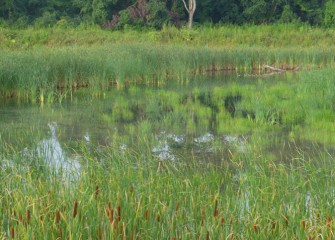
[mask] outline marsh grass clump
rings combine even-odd
[[[207,47],[185,46],[169,44],[163,45],[157,44],[120,43],[111,45],[102,45],[91,47],[76,46],[51,48],[39,47],[33,49],[19,50],[1,50],[0,61],[0,80],[2,84],[1,94],[2,98],[12,98],[35,102],[52,102],[57,99],[61,100],[79,88],[89,88],[92,92],[92,96],[101,97],[106,90],[115,85],[120,89],[128,84],[140,83],[161,85],[171,79],[176,79],[181,83],[186,83],[195,75],[212,73],[217,71],[234,70],[238,73],[251,73],[257,71],[261,74],[264,64],[275,66],[286,70],[294,69],[298,66],[305,68],[328,67],[334,63],[334,57],[331,51],[311,48],[303,49],[286,48],[282,49],[270,48],[265,50],[258,47],[241,47],[237,48],[215,47]]]
[[[48,174],[48,169],[41,175],[27,165],[24,161],[18,162],[14,166],[2,167],[0,173],[1,178],[7,177],[7,181],[1,181],[1,190],[3,194],[0,213],[1,229],[6,237],[25,238],[104,238],[122,239],[127,238],[150,238],[170,239],[183,237],[192,238],[200,236],[204,238],[226,238],[231,236],[253,238],[283,235],[287,237],[300,237],[333,236],[333,213],[326,203],[333,204],[332,183],[332,173],[333,159],[327,154],[322,154],[318,148],[313,154],[314,161],[304,157],[299,149],[293,154],[289,164],[285,162],[276,162],[252,153],[235,155],[229,162],[217,165],[185,164],[171,164],[167,162],[158,162],[149,155],[128,151],[122,153],[113,147],[101,152],[82,151],[81,179],[71,183],[60,181],[57,174]],[[12,153],[11,157],[15,158],[16,153]],[[320,174],[325,177],[319,179]]]

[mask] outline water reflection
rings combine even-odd
[[[56,132],[57,130],[57,122],[53,122],[48,124],[51,133],[51,137],[47,139],[42,140],[38,145],[36,150],[38,157],[42,159],[45,163],[47,167],[56,172],[57,175],[61,173],[63,178],[69,180],[76,180],[80,175],[80,164],[77,159],[73,158],[69,158],[63,150],[59,141],[58,141]]]

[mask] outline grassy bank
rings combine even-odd
[[[1,30],[0,71],[0,98],[21,107],[20,113],[5,108],[2,126],[0,133],[0,238],[11,239],[265,239],[273,238],[295,239],[335,238],[334,145],[335,96],[334,65],[334,33],[330,30],[290,26],[229,27],[188,30],[164,29],[160,32],[110,32],[97,29],[51,29]],[[54,156],[60,153],[79,163],[80,167],[65,169],[50,168],[48,161],[39,151],[44,148]],[[265,78],[263,64],[290,70],[299,66],[301,71],[288,71],[282,75]],[[46,138],[44,133],[50,120],[61,124],[61,130],[51,138]],[[230,79],[214,73],[228,69],[235,74]],[[159,157],[165,147],[174,154],[164,158]],[[102,135],[89,134],[88,122]],[[33,111],[24,106],[39,103]],[[186,139],[182,144],[176,142],[175,137]],[[83,136],[91,137],[91,141],[81,142]],[[56,153],[49,146],[58,146]],[[211,140],[201,140],[207,134]],[[193,77],[200,77],[196,84]]]
[[[109,46],[53,48],[41,48],[19,51],[2,51],[0,57],[0,69],[1,95],[34,102],[39,101],[46,101],[51,102],[60,97],[64,90],[69,92],[79,87],[88,87],[97,94],[101,94],[112,85],[122,86],[126,83],[162,83],[170,79],[176,79],[181,82],[186,81],[195,74],[207,74],[214,71],[233,70],[239,73],[251,73],[256,70],[258,74],[264,71],[263,66],[265,64],[287,69],[292,69],[298,66],[302,69],[311,68],[332,67],[334,63],[334,57],[333,52],[325,49],[307,49],[303,50],[289,49],[271,49],[249,48],[230,49],[220,48],[203,48],[172,45],[124,44],[116,44]]]
[[[298,148],[289,163],[272,161],[260,155],[246,154],[235,154],[230,161],[223,161],[221,165],[186,164],[180,163],[158,162],[142,152],[121,151],[117,149],[110,148],[102,153],[93,153],[83,149],[80,160],[82,166],[80,170],[81,178],[76,182],[69,183],[62,178],[62,174],[54,172],[43,166],[37,156],[32,156],[24,161],[19,153],[10,153],[7,149],[5,155],[14,159],[15,163],[3,161],[0,172],[1,182],[0,221],[1,225],[0,232],[3,237],[10,239],[223,239],[266,239],[270,237],[288,239],[299,238],[334,238],[334,178],[334,159],[320,149],[316,149],[311,159],[304,157]]]
[[[221,70],[233,70],[239,73],[250,73],[254,71],[263,71],[264,64],[286,69],[298,68],[303,69],[330,67],[334,65],[334,32],[331,28],[326,30],[304,26],[294,26],[278,25],[276,26],[247,26],[205,27],[193,30],[169,28],[165,28],[160,31],[110,31],[92,28],[64,29],[59,28],[14,30],[6,29],[1,29],[0,44],[1,48],[0,61],[0,81],[3,86],[1,96],[27,100],[32,102],[47,101],[51,102],[64,96],[64,88],[68,92],[79,87],[89,87],[98,95],[102,94],[105,89],[114,84],[121,86],[128,82],[139,82],[152,83],[163,82],[170,78],[184,81],[195,74],[203,74],[209,72]]]
[[[98,27],[86,26],[75,28],[59,28],[59,27],[39,29],[34,28],[20,29],[10,29],[0,28],[0,49],[24,49],[36,46],[58,47],[71,46],[96,46],[113,44],[118,43],[152,43],[194,46],[223,47],[227,48],[248,47],[265,48],[263,47],[280,48],[330,48],[334,48],[335,44],[333,40],[335,37],[335,30],[331,28],[324,29],[305,25],[270,25],[256,26],[252,25],[238,26],[229,25],[213,27],[213,26],[195,28],[191,30],[187,28],[178,29],[171,27],[166,27],[159,31],[153,30],[145,30],[139,31],[128,29],[121,31],[117,31],[103,30]]]

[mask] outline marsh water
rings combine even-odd
[[[227,161],[236,154],[247,154],[251,151],[261,151],[276,160],[285,160],[297,153],[297,149],[311,152],[316,145],[309,142],[296,139],[292,141],[285,127],[278,127],[279,123],[266,124],[265,128],[255,129],[255,125],[249,124],[255,121],[255,114],[238,107],[244,96],[239,91],[240,86],[272,85],[281,82],[286,83],[292,81],[285,75],[276,76],[267,78],[265,83],[259,78],[242,76],[232,73],[197,77],[187,81],[168,81],[164,84],[138,85],[125,86],[121,89],[111,88],[103,91],[97,96],[92,89],[79,89],[68,92],[62,102],[47,103],[43,104],[5,100],[0,104],[0,141],[2,147],[14,149],[28,158],[30,154],[34,153],[56,169],[62,167],[70,171],[76,171],[80,168],[79,149],[86,148],[92,151],[103,151],[107,148],[113,148],[119,151],[131,151],[140,155],[149,156],[160,161],[170,161],[175,163],[188,161],[211,162],[221,163]]]

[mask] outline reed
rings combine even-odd
[[[181,165],[173,166],[166,162],[160,163],[164,171],[157,172],[157,161],[141,154],[125,153],[120,160],[116,149],[109,149],[102,153],[83,152],[86,163],[81,170],[82,176],[74,185],[62,183],[57,175],[41,175],[34,172],[22,161],[12,168],[2,168],[0,176],[6,176],[9,181],[1,181],[1,189],[3,193],[11,189],[8,195],[4,193],[0,213],[2,224],[1,230],[10,237],[18,238],[68,238],[75,237],[88,238],[92,237],[124,239],[129,237],[171,239],[203,237],[212,239],[225,238],[232,236],[239,237],[256,238],[284,236],[290,238],[299,237],[333,236],[333,208],[326,204],[333,202],[331,173],[334,161],[326,156],[322,157],[315,153],[316,162],[302,158],[299,154],[292,156],[291,163],[274,162],[265,158],[260,158],[258,154],[241,155],[231,161],[229,165],[210,165],[205,168],[196,164],[192,166]],[[33,211],[27,210],[26,218],[20,215],[21,209],[34,205]],[[99,198],[92,196],[97,186],[95,180],[99,180]],[[62,188],[65,190],[49,195],[50,189]],[[112,205],[120,200],[121,204]],[[14,210],[20,213],[15,215]]]
[[[306,25],[299,25],[275,24],[273,25],[250,25],[238,26],[234,25],[214,26],[204,26],[196,27],[191,30],[184,28],[179,29],[167,26],[160,31],[150,30],[146,30],[138,31],[130,29],[119,31],[110,31],[92,27],[90,28],[72,28],[62,29],[57,27],[36,29],[32,27],[24,29],[16,29],[0,28],[2,35],[0,39],[0,45],[2,49],[15,49],[30,48],[38,46],[58,47],[71,46],[93,46],[108,45],[118,43],[153,43],[185,45],[218,47],[225,46],[229,48],[244,47],[259,47],[282,48],[292,47],[295,48],[306,48],[315,47],[319,48],[334,47],[334,42],[333,40],[335,36],[334,29],[313,27]]]
[[[198,36],[201,40],[181,43],[173,39],[167,42],[160,40],[143,42],[139,40],[151,33],[141,32],[122,33],[101,31],[101,35],[107,40],[101,41],[97,39],[97,43],[88,45],[89,39],[85,39],[89,33],[76,30],[69,30],[71,34],[65,34],[61,37],[72,35],[78,39],[84,39],[82,44],[73,41],[69,44],[52,44],[52,47],[43,43],[33,47],[24,47],[4,48],[0,50],[0,81],[2,85],[1,92],[2,98],[15,98],[37,103],[52,102],[59,98],[60,102],[65,97],[70,96],[75,89],[89,87],[92,91],[92,96],[101,97],[107,89],[114,85],[121,88],[126,84],[142,82],[148,84],[161,84],[171,79],[177,79],[181,82],[187,82],[192,76],[215,71],[234,70],[240,74],[245,73],[262,72],[264,64],[286,69],[292,69],[296,67],[303,69],[330,67],[334,65],[335,58],[332,50],[335,46],[327,43],[328,35],[333,36],[330,29],[321,34],[321,29],[307,29],[302,38],[309,34],[311,38],[318,34],[324,35],[327,45],[321,41],[314,45],[308,43],[286,44],[267,44],[262,35],[281,35],[286,37],[287,32],[295,36],[297,29],[291,26],[285,30],[283,26],[239,28],[227,26],[222,28],[206,29],[200,29],[190,33],[185,30],[165,29],[154,34],[160,35],[169,34],[171,30],[176,36],[188,34]],[[7,29],[2,29],[4,36],[15,38],[17,43],[26,34],[42,34],[51,35],[55,33],[60,34],[62,30],[52,29],[39,30],[35,32],[31,29],[16,33],[12,33]],[[209,43],[209,39],[201,39],[208,35],[216,39],[221,39],[226,34],[231,37],[230,41],[238,43],[234,44],[224,42],[215,44]],[[127,35],[136,35],[137,43],[127,40]],[[120,39],[110,44],[108,39],[114,39],[115,35]],[[251,36],[255,40],[243,40]],[[52,42],[53,37],[47,38]],[[235,40],[240,39],[240,44]],[[275,28],[279,29],[277,34]],[[205,42],[209,44],[200,45]]]

